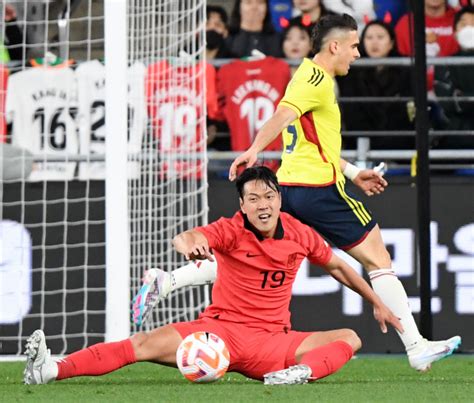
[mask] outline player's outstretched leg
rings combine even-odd
[[[27,340],[26,349],[25,353],[27,357],[26,366],[24,372],[24,383],[29,385],[36,384],[44,384],[50,382],[56,378],[58,373],[57,363],[50,357],[50,352],[47,348],[45,340],[45,336],[42,330],[36,330]]]
[[[214,281],[216,277],[217,267],[217,261],[201,260],[203,261],[193,261],[169,273],[157,268],[150,269],[144,274],[142,287],[134,298],[132,304],[132,322],[139,326],[143,324],[150,315],[155,306],[169,295],[174,290],[187,286],[192,286],[208,284]]]
[[[105,343],[99,343],[71,354],[65,358],[57,361],[52,359],[46,345],[45,336],[42,330],[37,330],[27,339],[26,350],[27,360],[26,367],[24,371],[24,384],[45,384],[55,380],[59,380],[73,377],[86,375],[95,376],[106,374],[129,364],[136,362],[136,358],[133,346],[131,340],[127,339],[119,342]]]
[[[55,361],[50,357],[50,353],[47,348],[43,331],[36,330],[28,340],[26,352],[28,358],[24,375],[24,381],[28,384],[42,384],[57,380],[61,380],[81,376],[99,376],[104,375],[139,361],[148,361],[166,365],[176,365],[176,351],[182,339],[178,332],[171,326],[165,326],[146,333],[142,332],[138,333],[127,339],[116,342],[99,343],[73,353],[62,359]]]
[[[449,339],[440,341],[429,341],[422,337],[418,329],[409,305],[408,298],[403,286],[396,275],[393,269],[380,269],[369,272],[369,276],[374,290],[397,317],[399,317],[404,328],[404,333],[399,335],[405,347],[410,365],[413,369],[423,372],[427,371],[431,368],[431,364],[451,355],[461,344],[461,339],[458,335]]]
[[[368,272],[372,286],[375,292],[389,309],[400,319],[404,332],[398,334],[405,347],[411,367],[419,371],[426,371],[430,369],[432,363],[450,355],[461,344],[461,338],[456,336],[447,340],[437,341],[430,341],[423,338],[419,331],[410,308],[408,297],[404,288],[393,269],[390,256],[384,245],[379,227],[375,226],[363,242],[347,251],[352,256],[360,262]]]

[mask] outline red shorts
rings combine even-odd
[[[199,331],[214,333],[224,340],[230,354],[230,362],[229,371],[238,372],[250,378],[261,380],[266,373],[283,369],[296,364],[295,355],[297,349],[304,339],[314,333],[310,332],[287,331],[273,332],[260,328],[249,327],[243,324],[205,317],[194,321],[171,324],[180,334],[183,339],[190,334]]]

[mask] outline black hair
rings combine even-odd
[[[390,38],[393,43],[393,46],[389,53],[386,57],[394,57],[399,55],[398,53],[395,32],[391,25],[381,20],[373,20],[368,23],[364,28],[361,34],[360,41],[359,49],[361,57],[368,57],[366,49],[364,43],[365,36],[367,31],[370,26],[376,25],[380,26],[386,30]]]
[[[218,13],[220,17],[224,24],[227,26],[228,21],[228,17],[227,13],[224,8],[220,6],[210,5],[206,7],[206,19],[210,19],[209,18],[212,13]]]
[[[309,28],[301,23],[301,21],[297,20],[292,20],[288,22],[288,26],[285,27],[282,33],[282,40],[283,42],[286,38],[289,32],[292,28],[296,27],[303,31],[305,31],[309,36],[311,41],[311,32]]]
[[[244,195],[244,187],[247,182],[254,180],[258,180],[263,182],[270,188],[280,193],[280,190],[277,178],[275,174],[272,170],[267,167],[263,166],[258,166],[245,169],[237,178],[236,183],[237,190],[241,199],[243,199]]]
[[[235,0],[233,9],[231,14],[229,27],[229,31],[232,35],[236,33],[240,30],[241,20],[240,5],[242,0]],[[276,32],[272,22],[272,18],[271,16],[269,0],[265,0],[266,4],[266,12],[263,24],[262,32],[269,34]]]
[[[294,28],[298,28],[302,31],[307,33],[310,41],[311,43],[311,31],[309,27],[302,24],[300,20],[291,20],[288,25],[283,31],[281,37],[281,47],[283,50],[283,44],[284,42],[287,38],[290,31]],[[312,48],[309,53],[306,57],[310,57],[314,56],[312,50]]]
[[[453,25],[454,30],[456,30],[457,25],[462,16],[467,13],[472,14],[474,14],[474,6],[472,5],[467,5],[459,10],[455,15]]]
[[[337,15],[339,14],[330,14],[321,18],[316,24],[313,29],[312,33],[312,37],[313,49],[314,53],[320,53],[324,40],[331,31],[335,29],[339,29],[347,31],[357,31],[357,24],[353,17],[347,14]]]

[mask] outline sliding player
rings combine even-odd
[[[176,351],[181,341],[190,334],[199,331],[211,332],[223,339],[230,353],[230,370],[254,379],[263,380],[267,385],[304,383],[330,375],[342,367],[362,345],[356,333],[349,329],[312,332],[291,331],[289,307],[293,282],[304,257],[321,266],[338,281],[357,292],[374,306],[374,317],[379,323],[382,331],[387,332],[387,323],[404,332],[399,321],[359,275],[340,258],[333,254],[327,243],[312,229],[286,213],[280,213],[281,195],[275,174],[266,167],[246,169],[236,182],[240,197],[240,210],[231,218],[223,218],[209,225],[184,232],[176,236],[173,241],[176,250],[187,257],[194,256],[200,258],[210,257],[211,247],[221,263],[213,291],[213,303],[203,312],[198,320],[167,325],[147,333],[141,332],[124,341],[97,344],[72,354],[57,362],[53,361],[46,346],[44,332],[36,330],[28,340],[26,353],[28,357],[24,377],[25,384],[38,384],[85,375],[102,375],[138,361],[148,361],[176,367]]]

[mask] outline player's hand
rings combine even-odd
[[[402,334],[404,330],[399,318],[397,318],[383,303],[379,303],[381,304],[374,305],[374,316],[376,320],[379,324],[382,333],[387,333],[387,324],[389,324]]]
[[[193,245],[188,252],[184,253],[186,259],[189,260],[204,260],[208,259],[209,261],[214,262],[214,257],[211,252],[208,246],[206,245]]]
[[[353,183],[363,190],[367,196],[371,196],[381,194],[384,190],[387,185],[388,187],[388,182],[383,178],[382,174],[372,169],[366,169],[361,171],[353,180]]]
[[[235,159],[232,164],[229,170],[229,180],[234,181],[237,176],[238,167],[242,166],[246,168],[252,167],[257,161],[257,153],[250,149]]]

